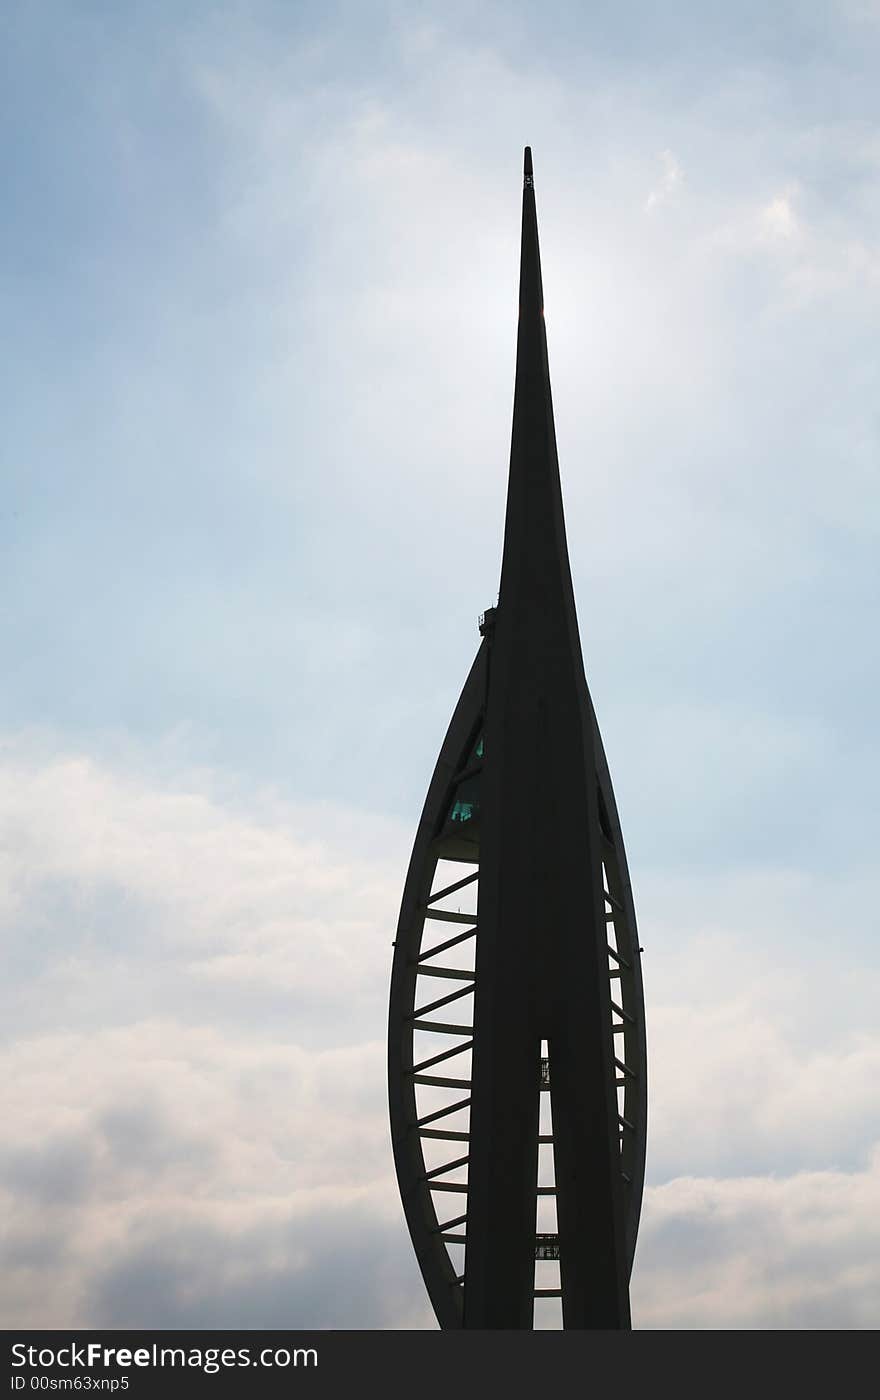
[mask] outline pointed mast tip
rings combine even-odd
[[[533,171],[531,147],[526,146],[524,152],[524,188],[529,188],[533,186]]]

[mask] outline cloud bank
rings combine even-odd
[[[392,1180],[384,1101],[384,1000],[404,833],[357,814],[291,805],[268,795],[248,806],[219,794],[206,773],[159,785],[140,768],[96,763],[29,736],[3,745],[2,801],[7,900],[3,911],[8,1027],[2,1061],[9,1125],[0,1160],[5,1225],[2,1312],[8,1326],[431,1326]],[[785,990],[784,963],[776,962],[776,990],[751,962],[751,932],[733,927],[690,943],[649,994],[652,1077],[650,1175],[633,1287],[639,1326],[869,1326],[878,1252],[868,1222],[877,1218],[878,1154],[868,1152],[870,1129],[880,1136],[873,1089],[880,1060],[880,1039],[841,1028],[824,1051],[802,1048],[811,1030],[809,1001]]]

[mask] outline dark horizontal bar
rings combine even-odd
[[[422,1017],[429,1012],[440,1008],[456,1000],[469,994],[473,989],[472,987],[458,990],[434,1001],[410,1013],[407,1019],[418,1018]]]
[[[434,1065],[460,1054],[464,1053],[473,1046],[472,1040],[454,1046],[427,1059],[414,1066],[412,1070],[406,1070],[403,1072],[418,1074]]]
[[[608,953],[613,957],[615,961],[628,970],[631,970],[631,964],[614,948],[608,943],[607,948]]]
[[[474,981],[474,972],[457,969],[451,969],[427,966],[419,963],[418,968],[419,975],[447,978],[462,980]]]
[[[432,947],[419,955],[418,962],[420,964],[424,962],[427,958],[434,956],[472,937],[476,934],[476,928],[474,927],[439,944]]]
[[[420,1128],[424,1125],[450,1115],[457,1111],[470,1106],[471,1101],[469,1097],[446,1107],[431,1113],[417,1120],[416,1127]]]
[[[427,901],[428,906],[429,905],[477,880],[479,876],[479,871],[477,871],[446,887],[435,894],[432,894]]]
[[[416,1074],[413,1078],[414,1084],[428,1085],[442,1087],[449,1087],[470,1089],[472,1081],[459,1078],[450,1078],[420,1074]]]
[[[447,1171],[451,1171],[468,1163],[469,1157],[466,1155],[442,1165],[426,1173],[426,1179],[431,1180]]]
[[[444,1232],[449,1230],[460,1224],[465,1223],[467,1219],[466,1213],[442,1223],[438,1224],[436,1233]]]
[[[418,1020],[413,1022],[413,1029],[449,1034],[459,1034],[468,1036],[473,1034],[473,1027],[459,1024]]]

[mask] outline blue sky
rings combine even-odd
[[[438,745],[477,641],[476,618],[497,592],[512,395],[522,145],[534,147],[557,433],[585,661],[616,784],[645,948],[653,1084],[648,1192],[632,1297],[640,1326],[876,1326],[877,1112],[876,733],[880,262],[880,11],[874,3],[742,5],[282,5],[264,3],[119,6],[44,2],[5,10],[2,161],[8,211],[0,237],[4,321],[2,782],[5,1066],[19,1125],[0,1162],[11,1226],[8,1324],[428,1325],[394,1190],[384,1120],[382,1045],[390,942],[409,844]],[[351,1297],[334,1294],[329,1258],[353,1279]]]

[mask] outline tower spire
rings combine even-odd
[[[565,619],[570,644],[580,651],[564,519],[551,389],[533,167],[531,148],[526,146],[524,158],[517,350],[507,503],[499,601],[517,607],[526,588],[533,608],[540,598],[542,608],[554,607]],[[532,582],[536,574],[540,582],[536,589]]]
[[[548,1042],[564,1325],[625,1328],[629,1322],[613,1056],[595,749],[591,705],[583,669],[565,531],[551,392],[531,151],[525,149],[517,353],[506,520],[499,601],[491,642],[481,799],[480,890],[472,1066],[468,1241],[464,1309],[466,1327],[531,1327],[539,1124],[540,1044]]]
[[[413,851],[398,928],[389,1020],[389,1097],[398,1174],[414,1246],[442,1326],[531,1328],[536,1298],[559,1297],[565,1328],[629,1328],[628,1285],[642,1191],[646,1113],[644,1015],[635,917],[613,790],[583,667],[567,547],[552,406],[531,148],[524,150],[517,357],[500,596],[440,752]],[[558,1288],[537,1288],[536,1259],[558,1261]],[[475,914],[448,910],[440,901],[474,886]],[[452,1013],[460,998],[472,998],[472,1011],[449,1023],[425,1018]],[[433,920],[468,925],[450,938],[429,930]],[[429,1167],[434,1144],[449,1141],[450,1161]],[[540,1102],[552,1104],[552,1133],[541,1122]],[[453,980],[452,992],[427,985],[433,977]],[[541,1209],[554,1196],[555,1230]],[[439,1054],[432,1039],[439,1034],[454,1042]],[[552,1155],[553,1186],[547,1182],[547,1148]],[[448,862],[458,862],[463,877],[453,878]],[[448,951],[454,968],[433,960]]]

